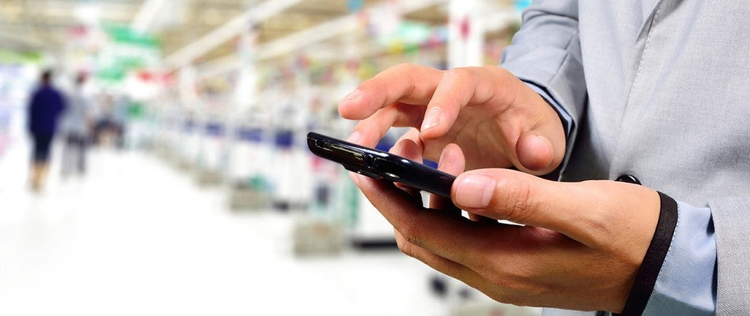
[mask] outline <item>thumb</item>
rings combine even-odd
[[[501,220],[508,220],[515,223],[554,230],[591,247],[598,247],[612,238],[620,226],[628,227],[622,223],[632,224],[631,228],[638,226],[648,226],[637,223],[637,213],[659,205],[658,194],[648,188],[609,181],[594,181],[575,183],[563,183],[550,181],[517,171],[502,169],[481,169],[464,173],[455,180],[452,189],[452,198],[456,205],[470,213]]]
[[[566,147],[566,140],[565,133],[561,119],[553,109],[544,100],[539,100],[542,107],[542,111],[538,112],[540,117],[531,129],[521,133],[515,146],[515,149],[518,161],[517,168],[536,175],[542,175],[550,173],[558,167],[564,158]]]
[[[541,200],[549,198],[540,192],[553,191],[544,180],[521,172],[503,169],[479,169],[459,175],[452,186],[452,197],[458,206],[469,212],[486,216],[500,220],[507,220],[521,224],[543,227],[560,231],[559,222],[561,216],[571,216],[567,213],[550,216],[546,214],[548,206]]]

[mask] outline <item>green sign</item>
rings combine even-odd
[[[130,70],[146,68],[157,65],[161,57],[161,43],[157,38],[148,34],[140,33],[126,26],[112,25],[107,25],[103,29],[110,39],[110,43],[99,51],[96,62],[96,75],[99,80],[112,83],[118,83],[125,79]]]
[[[17,52],[8,50],[4,50],[0,49],[0,64],[32,64],[41,62],[43,58],[42,54],[39,52]]]
[[[104,27],[111,40],[118,43],[155,49],[161,49],[161,44],[159,39],[151,35],[138,32],[127,26],[115,25],[108,25]]]

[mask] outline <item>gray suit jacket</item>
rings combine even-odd
[[[622,174],[634,174],[645,185],[693,206],[710,206],[716,233],[718,258],[717,315],[750,315],[750,270],[745,263],[750,257],[750,106],[750,1],[648,0],[539,0],[524,15],[524,24],[505,53],[503,66],[522,79],[543,87],[572,115],[576,126],[571,137],[562,175],[562,180],[613,179]]]

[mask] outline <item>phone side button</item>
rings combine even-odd
[[[350,168],[346,167],[345,168],[346,170],[370,177],[371,178],[378,180],[382,179],[383,177],[379,175],[368,171],[362,170],[354,170]]]
[[[379,170],[389,177],[394,181],[400,181],[403,175],[407,174],[408,172],[407,168],[385,158],[376,157],[374,160],[373,167],[378,170]]]

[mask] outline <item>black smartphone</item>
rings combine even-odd
[[[402,183],[410,187],[450,198],[450,193],[455,177],[423,164],[395,155],[382,151],[365,147],[316,133],[310,132],[307,136],[308,147],[315,155],[341,164],[348,170],[376,179],[384,179],[394,182]]]

